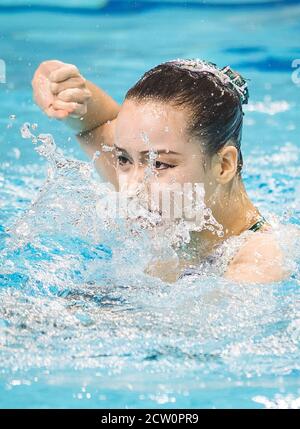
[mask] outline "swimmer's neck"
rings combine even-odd
[[[232,236],[237,236],[248,229],[257,221],[260,215],[259,211],[254,205],[249,198],[242,182],[241,181],[233,192],[224,194],[219,200],[218,208],[211,207],[212,213],[217,222],[223,226],[224,235],[220,237],[215,233],[206,229],[201,231],[190,231],[191,241],[180,251],[178,255],[181,262],[180,266],[187,266],[197,264],[205,257],[210,254],[215,246]]]
[[[260,215],[259,211],[253,204],[247,195],[244,186],[241,184],[234,197],[227,195],[223,204],[220,204],[218,210],[211,208],[214,217],[223,227],[224,235],[220,237],[208,230],[204,230],[200,232],[194,231],[190,232],[191,238],[190,242],[176,251],[178,258],[178,264],[175,269],[169,261],[164,261],[153,265],[150,269],[145,271],[149,274],[171,283],[175,282],[182,271],[186,268],[198,265],[202,259],[211,253],[214,246],[234,235],[239,235],[256,222]]]

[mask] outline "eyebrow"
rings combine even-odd
[[[181,155],[180,153],[173,151],[165,149],[157,150],[153,149],[153,152],[156,152],[158,154],[166,154]],[[126,149],[119,147],[116,145],[114,145],[116,149],[121,151],[124,152],[128,153],[126,150]],[[145,150],[140,152],[141,154],[145,154],[151,152],[151,150]]]

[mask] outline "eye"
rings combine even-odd
[[[173,168],[177,166],[165,163],[158,161],[156,161],[155,164],[155,168],[158,170],[162,170],[170,168]]]
[[[117,159],[119,164],[121,165],[125,165],[128,162],[130,162],[128,158],[127,158],[123,155],[117,155]]]

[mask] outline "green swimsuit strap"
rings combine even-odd
[[[266,222],[267,224],[267,221],[262,215],[261,218],[253,225],[248,229],[251,230],[255,232],[261,228]]]

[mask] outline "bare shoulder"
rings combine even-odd
[[[251,234],[229,265],[224,277],[236,281],[254,283],[267,283],[280,281],[287,277],[290,273],[285,269],[284,262],[284,255],[281,249],[276,236],[271,227],[267,226],[262,231],[256,232]]]

